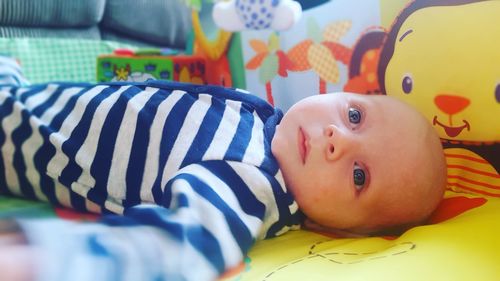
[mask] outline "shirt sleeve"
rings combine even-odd
[[[226,270],[239,264],[260,234],[267,208],[266,204],[272,201],[272,193],[264,187],[256,190],[256,181],[248,182],[248,178],[266,178],[259,175],[260,171],[254,167],[242,170],[243,163],[231,164],[224,161],[209,161],[201,164],[195,164],[184,167],[166,184],[161,201],[156,204],[142,204],[125,210],[124,216],[107,216],[97,223],[81,223],[58,220],[25,220],[20,223],[29,241],[42,250],[43,256],[40,260],[39,273],[39,281],[80,280],[214,280]]]
[[[0,57],[0,85],[10,85],[15,86],[28,85],[30,84],[24,75],[20,65],[17,60],[11,57],[2,54]]]

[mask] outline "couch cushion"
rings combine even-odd
[[[17,38],[21,37],[22,38],[28,37],[33,38],[80,38],[87,39],[100,40],[101,36],[99,28],[95,24],[94,26],[81,28],[71,28],[29,27],[1,26],[0,27],[0,37]]]
[[[184,3],[184,1],[176,0],[107,0],[105,12],[102,22],[103,27],[112,31],[159,45],[175,48],[184,48],[186,43],[187,37],[191,29],[191,11]]]
[[[37,0],[2,0],[0,3],[0,25],[26,26],[43,27],[89,27],[96,24],[101,21],[104,12],[105,0],[91,0],[79,1],[57,0],[45,0],[41,1]]]

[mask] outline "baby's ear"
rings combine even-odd
[[[325,226],[319,224],[313,221],[308,218],[306,218],[303,224],[304,229],[316,232],[330,236],[334,236],[338,238],[357,238],[366,237],[370,235],[352,232],[348,230],[339,229]]]

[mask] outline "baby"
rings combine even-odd
[[[398,100],[383,96],[370,96],[341,93],[313,96],[300,101],[289,109],[278,126],[272,142],[272,151],[280,166],[288,190],[292,192],[300,208],[309,220],[317,223],[324,230],[341,231],[345,234],[369,234],[391,229],[403,228],[423,222],[434,209],[440,200],[445,186],[445,163],[440,143],[433,129],[424,118],[410,106]]]
[[[446,175],[443,152],[438,138],[426,120],[410,106],[387,96],[367,96],[343,93],[314,96],[300,101],[285,114],[256,97],[237,90],[219,87],[155,81],[135,84],[100,84],[64,83],[19,87],[17,78],[0,90],[0,192],[49,202],[85,211],[121,214],[107,216],[95,223],[82,223],[59,220],[22,220],[3,222],[4,235],[0,235],[0,269],[3,280],[68,280],[78,276],[79,280],[129,279],[134,280],[213,280],[226,270],[239,264],[256,240],[273,237],[304,224],[314,229],[347,235],[369,235],[389,229],[403,229],[424,222],[443,196]],[[15,68],[11,75],[20,75]]]

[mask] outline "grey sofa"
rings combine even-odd
[[[184,0],[0,0],[0,37],[38,37],[81,38],[101,40],[110,40],[135,44],[167,47],[174,48],[184,48],[191,26],[191,10],[184,4]]]

